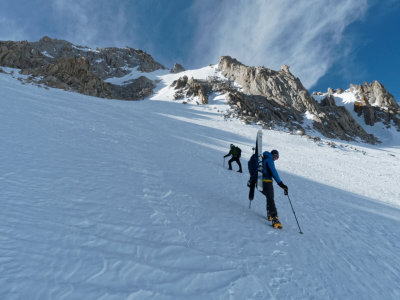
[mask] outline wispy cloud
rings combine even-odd
[[[0,17],[0,39],[1,41],[10,40],[14,41],[15,40],[22,40],[27,39],[27,35],[24,29],[12,19],[3,15],[1,16]]]
[[[304,85],[309,88],[322,76],[326,73],[330,66],[349,50],[341,48],[344,31],[349,24],[363,17],[368,7],[367,0],[336,0],[330,1],[310,0],[306,1],[290,0],[255,0],[221,1],[218,8],[210,2],[205,3],[204,0],[196,0],[192,12],[196,14],[198,21],[197,42],[194,48],[193,59],[201,59],[201,63],[217,61],[220,55],[230,55],[249,65],[263,65],[276,70],[283,64],[289,64],[292,72],[301,79]]]
[[[126,29],[128,25],[128,18],[126,17],[124,4],[120,2],[116,3],[112,1],[102,0],[53,0],[51,6],[55,15],[59,20],[63,27],[58,29],[63,34],[62,38],[81,45],[90,46],[116,46],[123,47],[129,44],[132,44],[133,38]]]

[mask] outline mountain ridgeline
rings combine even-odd
[[[126,83],[123,87],[109,83],[103,82],[108,78],[121,77],[129,73],[132,68],[137,68],[138,71],[149,72],[166,68],[157,62],[148,54],[143,51],[130,48],[105,48],[93,50],[86,47],[76,46],[66,41],[45,37],[36,42],[23,41],[19,42],[0,42],[0,66],[22,69],[21,74],[30,75],[32,81],[52,87],[75,91],[83,94],[105,98],[129,100],[137,100],[142,99],[152,94],[155,84],[150,80],[143,76]]]
[[[348,108],[336,104],[335,96],[344,92],[340,89],[336,90],[328,89],[328,93],[315,93],[314,97],[305,89],[300,80],[291,73],[287,65],[283,65],[278,72],[264,67],[255,67],[247,66],[228,56],[222,56],[217,67],[225,79],[219,77],[204,79],[189,78],[184,74],[173,82],[171,88],[175,89],[175,98],[180,99],[198,97],[199,104],[207,104],[210,94],[215,92],[225,94],[231,109],[226,117],[238,117],[249,123],[257,123],[266,128],[284,128],[288,131],[304,134],[316,131],[326,137],[350,141],[361,141],[372,144],[379,142],[377,138],[365,130],[359,123],[361,118],[366,125],[373,126],[377,123],[383,123],[387,128],[394,127],[400,132],[400,108],[393,96],[387,91],[383,85],[376,81],[362,85],[351,85],[349,90],[357,98],[352,108],[358,116],[358,122]],[[105,48],[93,50],[86,47],[76,46],[66,41],[45,37],[36,42],[21,41],[17,42],[9,41],[0,42],[0,66],[21,69],[20,73],[29,76],[26,81],[103,98],[127,100],[141,100],[153,94],[158,82],[149,79],[146,73],[167,69],[145,52],[129,48]],[[108,78],[123,77],[134,70],[142,73],[138,76],[119,85],[106,82]],[[170,73],[179,73],[185,71],[181,65],[176,64]]]

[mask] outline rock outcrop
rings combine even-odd
[[[30,69],[42,66],[48,63],[49,59],[39,51],[33,48],[29,43],[25,41],[19,42],[12,42],[8,41],[6,42],[0,42],[0,66],[15,68],[24,69]]]
[[[188,78],[185,74],[172,84],[175,90],[175,99],[195,98],[199,104],[208,104],[209,95],[214,92],[225,93],[232,108],[229,114],[243,118],[247,122],[252,122],[260,124],[267,128],[285,127],[291,132],[309,133],[317,131],[327,137],[351,141],[358,140],[373,144],[378,142],[374,136],[366,132],[353,118],[346,108],[335,104],[334,94],[344,92],[330,88],[326,94],[315,93],[321,101],[317,102],[304,87],[299,79],[290,72],[289,66],[284,65],[277,71],[262,67],[249,67],[228,56],[222,56],[218,65],[219,70],[226,80],[216,77],[205,79]],[[26,41],[14,42],[10,41],[0,42],[0,66],[22,69],[22,73],[29,76],[28,80],[55,88],[59,88],[97,97],[128,100],[139,100],[152,95],[156,83],[146,77],[146,73],[165,68],[145,52],[131,48],[117,48],[113,47],[92,50],[86,47],[78,46],[66,41],[45,37],[38,41],[30,43]],[[370,84],[350,86],[357,99],[353,107],[359,116],[363,115],[365,123],[372,126],[377,122],[383,122],[388,127],[395,125],[400,132],[400,108],[393,96],[376,80]],[[105,82],[110,78],[125,76],[133,70],[144,72],[144,76],[126,81],[122,86]],[[185,70],[180,64],[175,64],[170,73],[179,73]]]
[[[22,73],[32,75],[37,82],[53,87],[60,88],[98,97],[131,100],[137,100],[149,96],[153,91],[155,84],[146,78],[138,78],[125,85],[119,86],[103,82],[107,78],[124,76],[134,69],[144,72],[152,72],[159,69],[165,69],[165,67],[158,63],[148,54],[140,50],[136,50],[128,47],[124,48],[105,48],[93,50],[86,47],[76,46],[69,42],[48,37],[44,37],[39,41],[30,43],[26,41],[18,42],[0,42],[0,66],[22,69]]]
[[[291,74],[288,66],[284,65],[279,72],[263,67],[249,67],[228,56],[221,57],[221,58],[218,66],[224,76],[240,85],[243,90],[246,94],[263,96],[278,103],[278,104],[286,106],[291,106],[296,109],[304,112],[308,110],[312,112],[315,108],[314,101],[302,84],[300,80]]]
[[[398,110],[399,106],[396,101],[394,97],[390,94],[382,84],[375,80],[369,84],[365,82],[363,85],[350,85],[350,88],[358,92],[360,100],[369,104],[369,105],[378,107]]]
[[[355,140],[359,139],[369,143],[377,143],[375,136],[369,134],[354,120],[349,112],[343,107],[337,107],[334,102],[328,99],[321,105],[317,102],[312,97],[302,84],[300,80],[291,73],[288,66],[285,65],[278,71],[271,70],[264,67],[249,67],[228,56],[221,57],[218,67],[222,74],[230,80],[240,85],[244,93],[232,93],[228,96],[231,101],[240,103],[240,107],[239,111],[253,115],[256,121],[266,123],[269,127],[282,126],[286,127],[292,130],[303,130],[302,125],[305,115],[312,119],[313,128],[329,138],[337,138],[345,140]]]
[[[372,126],[377,122],[383,122],[388,128],[393,124],[400,132],[400,108],[394,97],[390,94],[382,84],[377,81],[373,81],[371,84],[365,83],[362,85],[350,85],[350,91],[356,96],[357,100],[354,104],[354,109],[359,116],[363,115],[366,124]]]
[[[287,65],[283,65],[279,71],[270,70],[264,67],[249,67],[228,56],[223,56],[220,60],[218,68],[227,81],[216,78],[211,78],[204,80],[189,78],[185,75],[174,81],[172,85],[176,89],[175,99],[197,97],[200,103],[207,104],[209,94],[213,92],[225,93],[232,108],[232,114],[239,116],[247,122],[259,123],[268,128],[284,127],[293,132],[306,132],[312,130],[318,131],[328,138],[336,138],[349,141],[358,140],[374,144],[378,141],[373,135],[369,134],[359,125],[346,108],[336,106],[333,96],[329,94],[320,104],[312,97],[304,87],[299,79],[293,75]],[[303,128],[303,124],[312,123],[312,128]],[[233,86],[232,81],[240,87]],[[310,119],[309,122],[304,122],[306,118]]]
[[[141,50],[136,50],[130,47],[122,48],[111,47],[93,50],[89,48],[81,46],[76,46],[69,42],[63,40],[53,39],[48,37],[44,37],[37,42],[31,43],[32,48],[44,54],[50,59],[59,59],[63,57],[67,58],[86,57],[92,67],[92,72],[100,78],[105,79],[112,77],[120,77],[126,75],[131,68],[136,68],[140,71],[145,72],[152,72],[159,69],[165,69],[165,67],[158,63],[148,54]]]
[[[176,100],[181,99],[185,97],[189,98],[198,97],[200,104],[208,104],[208,98],[211,92],[216,92],[225,93],[230,92],[234,92],[235,90],[230,84],[229,82],[223,81],[216,78],[212,78],[207,80],[202,80],[191,77],[190,79],[185,75],[176,80],[172,83],[172,87],[176,90],[174,97]]]
[[[120,85],[108,84],[108,87],[111,91],[114,99],[126,100],[130,100],[133,94],[137,98],[132,100],[143,99],[153,94],[153,91],[156,86],[154,82],[146,77],[142,76],[133,80],[128,84],[121,86]]]
[[[175,63],[172,70],[171,69],[171,73],[179,73],[185,71],[185,69],[181,64]]]
[[[89,61],[85,57],[73,58],[66,58],[62,57],[54,63],[49,63],[39,67],[31,69],[24,69],[21,74],[31,75],[38,78],[37,82],[51,87],[74,91],[84,94],[104,98],[112,98],[113,95],[109,87],[102,79],[93,74]]]

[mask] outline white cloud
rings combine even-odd
[[[52,2],[52,8],[54,12],[59,19],[63,27],[59,29],[63,34],[62,38],[77,44],[94,47],[114,46],[123,47],[132,43],[132,37],[127,34],[125,30],[128,24],[124,6],[120,3],[117,4],[112,1],[102,0],[56,0]]]
[[[215,3],[210,6],[205,4],[203,0],[198,0],[191,11],[197,15],[198,21],[197,42],[194,48],[193,59],[201,57],[203,64],[207,59],[210,63],[217,61],[221,55],[229,55],[248,65],[264,65],[269,68],[279,69],[282,64],[289,64],[292,72],[301,79],[304,85],[309,89],[322,76],[326,73],[330,66],[349,49],[341,49],[344,29],[351,23],[363,17],[368,7],[367,0],[337,0],[331,1],[309,0],[305,1],[293,0],[282,0],[222,1],[216,10]]]
[[[3,41],[9,40],[11,41],[28,39],[24,29],[20,26],[13,20],[5,16],[0,16],[0,40]]]

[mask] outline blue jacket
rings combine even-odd
[[[271,182],[273,177],[278,184],[282,182],[275,167],[273,156],[270,152],[266,151],[263,154],[263,181],[266,180],[271,180]]]

